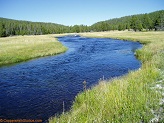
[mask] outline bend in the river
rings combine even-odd
[[[100,78],[107,79],[125,74],[130,70],[138,69],[141,65],[140,61],[135,58],[134,53],[135,50],[141,47],[141,43],[135,42],[125,41],[110,39],[89,38],[77,36],[67,36],[63,37],[58,38],[63,44],[69,48],[69,49],[66,53],[55,56],[46,57],[37,59],[7,67],[1,67],[0,70],[0,118],[11,119],[41,119],[45,120],[56,113],[61,113],[63,109],[63,100],[65,104],[65,109],[68,110],[72,104],[74,98],[79,92],[83,90],[83,81],[86,80],[87,82],[87,88],[97,84]]]

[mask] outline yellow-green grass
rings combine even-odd
[[[20,62],[35,58],[40,57],[54,55],[65,52],[68,49],[60,43],[54,36],[61,36],[59,35],[37,35],[35,36],[16,36],[10,37],[0,38],[0,66],[8,64]]]
[[[163,88],[164,82],[164,78],[161,74],[164,69],[164,32],[133,32],[123,31],[121,32],[117,31],[111,32],[104,32],[84,33],[80,34],[85,37],[114,38],[128,40],[139,41],[145,44],[142,49],[136,51],[136,56],[141,60],[142,64],[141,68],[135,71],[131,71],[126,75],[106,81],[102,81],[96,86],[77,95],[70,111],[54,117],[50,118],[49,121],[51,123],[105,123],[111,122],[118,123],[135,123],[142,122],[146,123],[151,121],[155,117],[152,112],[159,113],[158,111],[163,107],[163,104],[160,104],[160,101],[163,97],[159,90],[155,89],[156,85],[159,81]],[[158,118],[158,122],[163,122],[164,120],[163,115],[160,115],[160,118]],[[164,112],[162,111],[160,114]]]

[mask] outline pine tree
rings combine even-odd
[[[128,22],[126,25],[126,30],[127,28],[129,32],[130,29],[130,24]]]
[[[5,27],[3,23],[1,21],[0,24],[0,37],[6,37],[5,31]]]
[[[160,14],[155,21],[154,26],[155,30],[164,30],[164,14]]]
[[[3,37],[3,31],[2,22],[0,22],[0,37]]]
[[[99,30],[103,31],[107,31],[108,29],[108,23],[104,22],[102,22],[101,25],[101,29]]]
[[[73,28],[73,32],[79,33],[80,31],[80,27],[78,25],[74,25]]]
[[[135,31],[139,30],[140,32],[143,28],[141,22],[137,17],[138,16],[132,16],[131,23],[131,28]]]
[[[137,30],[136,25],[137,17],[136,16],[132,16],[131,23],[130,27],[131,25],[131,30],[132,28],[135,32]]]
[[[150,29],[148,30],[152,29],[152,21],[147,13],[146,15],[145,13],[143,20],[143,28],[145,28],[146,30]]]
[[[123,30],[123,25],[119,24],[118,29],[119,31]]]
[[[143,27],[140,20],[137,20],[136,24],[137,30],[142,31]]]

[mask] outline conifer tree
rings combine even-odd
[[[0,37],[6,37],[4,24],[1,22],[0,23]]]
[[[148,30],[152,29],[152,21],[147,13],[146,15],[145,13],[143,20],[143,28],[147,30],[150,29]]]
[[[132,16],[131,23],[131,27],[134,31],[138,31],[136,30],[141,31],[143,28],[141,22],[137,17],[138,16]]]

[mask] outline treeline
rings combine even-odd
[[[158,11],[147,14],[140,14],[131,16],[127,16],[119,18],[117,18],[105,21],[98,22],[90,26],[82,25],[67,26],[59,24],[51,23],[35,22],[25,21],[21,21],[3,18],[0,18],[0,37],[3,37],[15,35],[34,35],[51,34],[68,33],[72,33],[77,32],[75,33],[84,32],[97,31],[95,32],[102,31],[119,30],[123,30],[127,29],[129,30],[133,29],[135,31],[142,31],[143,29],[148,30],[164,30],[164,10],[160,10],[162,11]]]
[[[88,26],[82,25],[67,26],[53,23],[34,22],[26,21],[21,21],[9,19],[4,18],[0,18],[0,37],[5,37],[15,35],[34,35],[51,34],[57,34],[64,33],[81,32],[85,32],[89,31],[88,28]]]
[[[109,20],[98,22],[92,25],[91,28],[94,31],[102,31],[119,30],[124,30],[129,29],[127,30],[133,29],[135,31],[142,31],[143,29],[146,30],[164,30],[164,10],[160,10],[162,11],[157,11],[147,14],[141,14],[129,16],[121,17],[122,18],[117,18]]]

